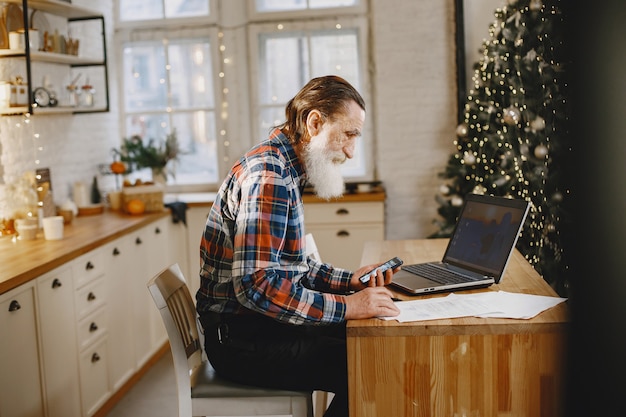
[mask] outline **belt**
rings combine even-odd
[[[209,312],[203,313],[200,317],[201,324],[205,331],[205,337],[211,338],[219,343],[220,345],[242,350],[250,351],[254,351],[254,342],[240,336],[245,336],[247,328],[249,328],[253,325],[245,325],[248,320],[257,321],[256,318],[263,317],[256,314],[245,314],[247,315],[218,313]],[[243,325],[245,329],[241,329]]]

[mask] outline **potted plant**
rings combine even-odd
[[[152,170],[153,181],[158,182],[165,182],[168,174],[174,177],[175,173],[167,168],[168,161],[177,160],[181,152],[175,129],[170,134],[166,135],[165,141],[157,144],[153,139],[149,139],[145,144],[142,137],[138,135],[134,135],[129,138],[124,138],[120,150],[114,149],[115,154],[119,156],[120,160],[126,164],[127,168],[127,173],[137,169],[148,168]]]

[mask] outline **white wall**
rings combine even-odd
[[[97,2],[86,0],[73,0],[72,4],[99,11],[104,15],[106,27],[109,81],[110,111],[106,113],[83,114],[74,116],[70,115],[36,115],[27,119],[23,116],[0,116],[0,172],[3,176],[4,182],[11,182],[20,177],[27,171],[33,171],[38,168],[50,168],[52,179],[52,192],[56,203],[60,204],[70,197],[72,185],[75,181],[82,181],[90,184],[94,176],[98,174],[98,164],[111,162],[111,148],[119,147],[120,135],[118,126],[117,103],[117,80],[113,73],[114,69],[112,46],[113,0],[104,0]],[[99,179],[101,186],[114,187],[114,179],[107,176]],[[0,184],[0,213],[2,213],[3,189]],[[55,86],[57,90],[65,86]],[[102,90],[95,94],[104,94]]]
[[[377,173],[388,192],[387,213],[387,239],[423,238],[435,230],[432,221],[437,215],[435,197],[441,182],[437,175],[445,166],[448,156],[452,152],[456,126],[455,64],[454,57],[454,0],[437,1],[399,0],[371,0],[372,59],[373,103],[368,103],[375,124]],[[97,172],[97,165],[111,161],[110,149],[118,145],[121,137],[117,112],[117,79],[114,75],[116,57],[112,47],[113,0],[73,0],[73,3],[100,10],[106,15],[111,109],[110,113],[70,116],[36,116],[32,118],[33,129],[40,133],[37,144],[14,127],[18,117],[2,117],[0,121],[1,163],[4,169],[4,179],[9,180],[25,171],[35,169],[35,154],[41,161],[39,166],[52,168],[54,199],[59,203],[69,196],[73,181],[90,181]]]

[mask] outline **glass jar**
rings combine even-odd
[[[82,88],[82,92],[80,96],[80,106],[83,107],[93,107],[94,103],[94,99],[95,89],[90,85],[84,85],[80,88]]]
[[[68,94],[68,105],[71,107],[75,107],[79,105],[79,98],[81,91],[76,85],[69,85],[65,88],[67,88]]]

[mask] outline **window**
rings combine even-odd
[[[141,21],[179,18],[188,17],[204,17],[210,14],[209,0],[119,0],[119,22]]]
[[[118,60],[123,136],[141,135],[145,140],[162,140],[175,129],[184,154],[175,168],[175,177],[167,179],[169,191],[187,191],[216,189],[234,161],[257,142],[266,138],[269,128],[282,122],[287,101],[312,77],[329,74],[338,74],[353,84],[369,103],[369,84],[367,71],[367,21],[364,0],[117,0],[116,21],[116,40],[121,52]],[[368,111],[364,132],[353,159],[343,168],[346,178],[373,179],[371,135],[372,128]],[[135,174],[142,179],[150,178],[149,172]]]
[[[314,77],[331,74],[339,75],[348,81],[368,100],[363,41],[366,37],[366,24],[364,19],[347,17],[330,21],[310,21],[261,24],[252,25],[250,42],[257,53],[257,60],[251,64],[256,67],[257,94],[255,102],[258,103],[255,114],[258,140],[265,139],[271,127],[281,123],[284,119],[284,109],[287,103],[308,80]],[[347,179],[355,178],[364,179],[374,176],[369,162],[372,158],[369,144],[371,140],[371,121],[366,121],[363,137],[357,143],[355,157],[347,162],[341,170]]]
[[[120,1],[119,19],[155,19],[155,28],[121,29],[118,35],[121,50],[122,110],[123,115],[124,137],[139,135],[145,140],[163,141],[170,132],[176,131],[183,153],[173,168],[174,177],[168,177],[168,186],[216,183],[219,179],[218,165],[215,78],[214,62],[216,30],[199,27],[171,26],[167,19],[202,13],[208,15],[208,1],[169,1],[164,4],[160,0]],[[134,178],[150,179],[151,172],[133,173]]]

